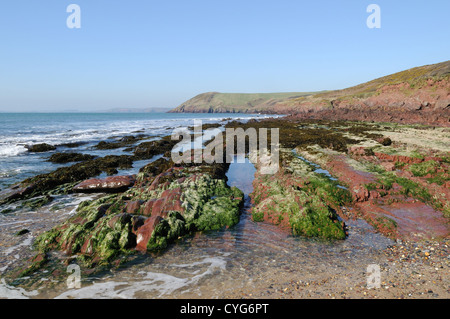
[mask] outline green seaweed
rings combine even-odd
[[[432,174],[436,173],[436,170],[440,167],[439,163],[433,160],[428,160],[430,161],[420,162],[422,163],[413,164],[408,167],[408,169],[414,176],[421,177],[425,176],[428,174]]]

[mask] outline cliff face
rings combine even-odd
[[[450,126],[450,61],[419,67],[400,72],[349,88],[340,90],[310,93],[227,94],[214,92],[201,94],[182,104],[170,112],[224,112],[289,114],[297,117],[312,118],[333,118],[355,120],[392,121]]]
[[[428,79],[417,88],[406,82],[395,84],[382,86],[373,93],[365,97],[346,96],[339,98],[329,100],[330,105],[313,111],[311,107],[315,103],[300,103],[295,106],[295,110],[289,113],[296,118],[328,119],[385,122],[393,122],[409,124],[424,124],[450,127],[450,81],[448,77],[440,80]]]

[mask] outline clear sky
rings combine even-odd
[[[174,107],[197,94],[210,91],[227,92],[294,92],[344,88],[412,67],[450,60],[450,0],[417,1],[385,0],[318,0],[312,1],[290,0],[163,0],[109,0],[2,0],[0,8],[0,111],[31,111],[96,110],[121,107],[139,108],[154,107]],[[69,29],[66,24],[67,6],[73,2],[81,7],[81,29]],[[366,11],[367,6],[373,3],[381,7],[381,29],[369,29],[365,23],[369,15]]]

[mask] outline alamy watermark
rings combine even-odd
[[[67,271],[70,275],[68,277],[66,282],[69,289],[77,289],[81,288],[81,273],[80,266],[79,266],[75,264],[72,264],[67,267]]]
[[[77,29],[81,28],[81,7],[77,4],[71,4],[66,7],[66,12],[71,14],[66,18],[66,26],[70,29]],[[366,12],[371,14],[367,17],[366,23],[367,27],[371,29],[381,29],[381,7],[377,4],[371,4],[366,7]]]
[[[81,28],[81,9],[79,5],[75,4],[71,4],[67,6],[66,11],[68,13],[72,13],[67,17],[66,22],[66,26],[70,29],[77,29]]]
[[[370,289],[377,289],[381,287],[381,277],[380,266],[376,264],[369,264],[367,268],[367,288]]]
[[[380,29],[381,27],[381,9],[379,5],[375,4],[371,4],[366,8],[367,13],[371,13],[368,17],[366,21],[366,24],[368,28],[373,29],[375,28]]]
[[[269,129],[261,127],[258,131],[254,128],[227,128],[223,131],[217,128],[203,131],[201,120],[194,120],[194,128],[192,132],[185,128],[179,128],[174,130],[171,136],[172,140],[179,140],[181,136],[181,141],[175,145],[171,153],[172,161],[177,164],[184,163],[206,163],[210,164],[215,163],[234,163],[236,158],[236,163],[245,163],[245,158],[247,154],[251,163],[258,165],[262,174],[275,174],[279,169],[279,129],[275,128]],[[269,130],[270,132],[270,146],[269,143]],[[207,145],[203,144],[208,141]]]

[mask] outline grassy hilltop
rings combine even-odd
[[[389,75],[352,87],[340,90],[313,92],[267,93],[227,93],[209,92],[198,95],[182,104],[169,112],[204,113],[267,113],[290,114],[344,108],[363,110],[376,106],[382,106],[399,111],[408,110],[418,110],[423,108],[446,109],[450,103],[448,93],[450,89],[450,61],[417,67]]]

